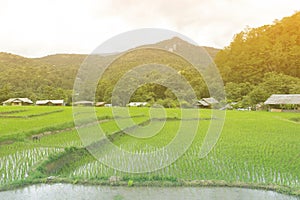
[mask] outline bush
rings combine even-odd
[[[128,187],[132,187],[133,185],[133,180],[130,179],[128,182]]]

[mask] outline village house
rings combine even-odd
[[[145,102],[131,102],[127,105],[130,107],[143,107],[147,105],[149,103]]]
[[[197,101],[196,106],[199,108],[211,108],[215,105],[219,103],[219,100],[218,102],[215,98],[211,97],[208,97],[210,98],[202,98],[201,100]]]
[[[94,102],[90,101],[77,101],[72,104],[75,106],[94,106]]]
[[[300,112],[300,94],[273,94],[263,103],[268,106],[269,110],[269,111],[274,112],[285,112],[285,111],[289,112],[293,111],[296,112]]]
[[[105,106],[105,102],[96,102],[95,106],[98,107],[104,107]]]
[[[30,99],[26,98],[11,98],[7,100],[2,103],[4,107],[5,106],[9,105],[12,106],[21,106],[32,105],[33,103]]]
[[[38,100],[37,102],[36,100],[36,105],[39,106],[63,106],[65,105],[64,100]]]

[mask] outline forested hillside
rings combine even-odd
[[[264,101],[273,93],[300,93],[300,11],[292,16],[277,20],[273,24],[255,28],[248,28],[236,35],[230,45],[221,50],[208,47],[203,47],[214,60],[222,75],[225,85],[228,101],[240,102],[236,106],[251,106]],[[71,103],[72,90],[77,71],[87,55],[71,54],[62,54],[52,55],[40,58],[27,58],[7,53],[0,53],[0,102],[12,97],[27,97],[33,100],[42,99],[64,99]],[[187,79],[194,89],[198,98],[209,96],[207,88],[200,75],[183,59],[173,53],[185,52],[192,57],[202,56],[204,52],[202,47],[192,45],[179,38],[173,38],[155,44],[143,46],[150,49],[138,50],[134,50],[114,62],[104,74],[103,78],[99,82],[95,100],[110,102],[111,93],[119,78],[127,71],[133,67],[145,63],[158,63],[173,67],[179,73]],[[133,101],[159,102],[164,105],[173,106],[179,105],[174,94],[166,87],[155,84],[147,84],[137,89],[131,99]],[[154,52],[150,48],[164,48],[170,50]]]
[[[42,99],[64,99],[70,103],[72,98],[72,91],[75,78],[78,70],[83,61],[89,55],[69,54],[64,54],[50,55],[45,57],[32,59],[19,56],[7,53],[0,53],[0,100],[1,102],[11,97],[27,97],[33,100]],[[124,72],[132,67],[136,64],[142,64],[146,62],[151,63],[155,62],[174,67],[179,71],[182,69],[181,73],[189,80],[193,82],[192,85],[196,88],[197,96],[209,96],[207,89],[200,75],[195,76],[196,71],[189,67],[190,71],[185,68],[190,65],[182,59],[171,54],[166,51],[162,54],[158,54],[153,51],[144,51],[138,50],[115,62],[108,69],[105,73],[103,78],[99,83],[99,88],[96,95],[97,101],[111,102],[110,96],[114,85]],[[143,101],[148,100],[152,102],[159,100],[174,105],[175,96],[166,88],[158,85],[149,84],[140,88],[132,98],[132,100],[138,100]],[[174,38],[148,46],[150,48],[165,48],[169,45],[177,44],[177,50],[183,51],[192,45],[178,38]],[[203,47],[213,58],[219,50],[211,47]],[[201,56],[203,52],[202,47],[192,46],[197,50],[193,52]],[[173,99],[164,100],[169,97]]]
[[[243,82],[247,81],[254,84],[261,81],[265,73],[272,72],[282,73],[288,75],[300,78],[300,32],[299,34],[300,26],[300,11],[292,16],[284,18],[281,21],[277,20],[271,25],[267,25],[256,28],[249,28],[237,34],[231,44],[217,54],[215,61],[218,66],[224,75],[223,78],[226,82]]]
[[[33,100],[40,99],[65,99],[66,101],[70,100],[74,80],[79,66],[83,59],[81,61],[78,59],[79,55],[59,55],[49,56],[38,59],[32,59],[6,53],[0,53],[0,102],[12,97],[27,97]],[[76,64],[71,61],[76,57]],[[60,58],[61,58],[66,58],[59,62]],[[55,57],[53,60],[50,58]]]
[[[185,78],[194,89],[198,98],[205,96],[209,96],[209,94],[205,83],[198,71],[189,63],[183,58],[168,51],[150,48],[138,49],[130,52],[115,60],[103,75],[99,83],[96,96],[98,100],[109,102],[111,101],[111,94],[117,83],[127,72],[133,69],[137,66],[142,66],[145,64],[159,64],[170,67],[175,70],[176,74],[172,74],[169,70],[162,68],[163,73],[156,70],[149,66],[147,75],[136,74],[127,79],[126,85],[122,89],[125,96],[129,93],[129,86],[137,86],[137,89],[130,100],[135,101],[147,101],[150,103],[158,102],[163,105],[168,107],[171,106],[178,106],[178,102],[176,101],[176,97],[171,90],[164,86],[158,84],[152,83],[145,84],[140,87],[138,87],[140,81],[139,78],[147,82],[151,82],[154,80],[163,82],[163,80],[167,80],[167,82],[183,96],[187,97],[191,95],[188,90],[184,90],[184,86],[178,82],[178,74],[184,76]],[[121,100],[118,100],[120,105],[124,105],[126,103]]]
[[[252,105],[263,101],[272,94],[277,93],[300,93],[300,32],[300,12],[296,12],[293,16],[283,18],[282,20],[275,20],[273,24],[255,28],[249,28],[237,34],[229,46],[220,51],[216,56],[215,61],[222,74],[223,79],[226,84],[227,96],[228,100],[235,101],[239,101],[244,105]]]

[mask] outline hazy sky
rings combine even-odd
[[[243,30],[246,26],[257,27],[266,24],[270,24],[276,19],[291,15],[296,11],[300,10],[300,0],[0,0],[0,51],[13,53],[29,57],[38,57],[58,53],[84,53],[88,54],[104,41],[116,35],[133,29],[146,28],[163,28],[172,30],[180,33],[190,38],[195,41],[200,45],[211,46],[220,48],[229,45],[234,35]]]

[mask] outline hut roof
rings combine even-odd
[[[215,98],[211,97],[207,98],[202,98],[202,100],[209,104],[214,104],[219,103]]]
[[[94,102],[90,101],[77,101],[72,104],[77,105],[84,104],[89,105],[94,105]]]
[[[5,104],[15,102],[22,102],[30,104],[34,103],[29,99],[27,98],[11,98],[7,100],[2,103]]]
[[[38,100],[37,102],[36,100],[36,105],[44,105],[48,103],[57,104],[63,104],[64,102],[64,100]]]
[[[199,100],[198,103],[198,105],[207,106],[211,105],[202,100]]]
[[[96,102],[96,104],[94,105],[99,106],[104,106],[105,104],[105,102]]]
[[[147,102],[131,102],[127,105],[132,106],[146,106],[147,104]]]
[[[272,104],[270,105],[288,104],[300,104],[300,94],[272,94],[264,103],[264,104],[268,105]]]

